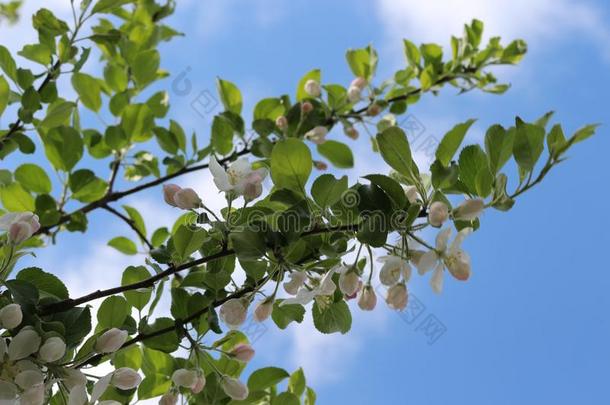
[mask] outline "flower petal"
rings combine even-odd
[[[430,284],[432,288],[435,293],[439,294],[442,292],[443,284],[443,270],[444,268],[442,263],[439,263],[435,269],[430,280]]]
[[[232,187],[229,181],[229,177],[222,166],[218,162],[214,156],[210,157],[209,168],[212,174],[214,182],[217,187],[220,191],[231,191]]]
[[[459,251],[461,250],[461,246],[464,240],[473,230],[469,227],[470,228],[465,228],[459,231],[452,243],[450,247],[450,254],[455,254]]]
[[[418,269],[418,274],[422,275],[431,270],[437,262],[438,262],[439,258],[436,252],[431,250],[425,253],[419,260],[416,265]]]
[[[438,251],[444,252],[447,248],[447,244],[452,232],[452,228],[448,227],[439,232],[436,238],[436,247]]]

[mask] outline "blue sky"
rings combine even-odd
[[[610,240],[607,229],[608,174],[601,170],[609,147],[607,95],[610,91],[610,6],[603,1],[535,0],[482,0],[421,2],[404,0],[336,1],[224,0],[180,1],[172,23],[187,36],[162,47],[163,66],[174,75],[184,72],[191,85],[189,93],[171,77],[160,86],[169,90],[172,104],[171,116],[206,139],[215,107],[215,76],[237,82],[244,95],[247,112],[261,98],[294,91],[298,79],[309,69],[320,67],[325,81],[349,84],[351,77],[343,56],[346,49],[371,43],[380,51],[380,80],[403,66],[402,38],[445,43],[451,34],[460,34],[462,24],[475,17],[485,20],[487,33],[510,39],[521,37],[528,41],[531,50],[519,67],[497,70],[498,77],[513,84],[504,97],[475,93],[459,96],[452,90],[443,91],[439,97],[427,96],[408,113],[425,127],[421,139],[438,139],[457,122],[479,118],[468,139],[478,143],[489,124],[510,125],[516,114],[533,120],[550,109],[570,133],[585,123],[604,123],[596,137],[572,150],[569,159],[550,174],[543,184],[522,196],[510,213],[485,212],[481,228],[464,245],[473,259],[473,276],[467,284],[447,280],[442,296],[432,294],[426,280],[417,280],[409,286],[423,307],[415,321],[411,313],[401,317],[381,306],[373,313],[354,312],[353,330],[345,336],[325,336],[316,332],[309,321],[280,333],[270,322],[264,335],[256,341],[257,357],[249,369],[274,364],[292,370],[302,364],[321,404],[345,403],[490,404],[606,404],[610,399],[607,377],[610,367],[610,320],[606,313],[610,305],[610,282],[606,254]],[[108,222],[107,213],[92,216],[90,239],[66,233],[60,237],[60,245],[41,251],[35,262],[67,279],[72,291],[83,292],[110,285],[131,261],[104,246],[108,239],[129,232],[122,224]],[[155,226],[168,225],[178,213],[160,204],[159,189],[130,200]],[[358,168],[349,172],[353,181],[363,173],[386,170],[379,157],[371,157],[367,139],[353,143]],[[212,189],[209,173],[197,173],[180,183],[195,187],[211,206],[220,206],[222,199]],[[0,38],[14,49],[33,37],[22,22],[9,38],[5,27],[0,27]],[[418,326],[431,315],[447,329],[432,345]],[[48,6],[67,16],[66,0],[52,0]],[[0,164],[15,167],[20,159],[14,158]],[[36,2],[26,0],[26,12],[33,10]],[[425,161],[425,152],[419,151],[418,160]]]

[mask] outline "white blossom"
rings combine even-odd
[[[321,93],[321,87],[319,82],[315,80],[311,79],[308,79],[304,85],[304,89],[307,95],[311,97],[319,97]]]
[[[254,319],[258,322],[262,322],[269,318],[273,311],[274,299],[265,299],[258,302],[258,303],[254,311]]]
[[[372,311],[375,307],[377,302],[377,298],[374,289],[369,285],[362,286],[363,287],[358,300],[358,305],[362,310],[367,311]]]
[[[482,213],[484,209],[485,205],[484,201],[481,199],[468,199],[463,202],[453,211],[453,215],[455,219],[459,220],[470,221],[477,219]]]
[[[9,359],[14,361],[25,358],[38,351],[41,342],[41,338],[36,331],[30,328],[23,328],[11,341],[8,348]]]
[[[391,255],[379,257],[377,260],[384,263],[380,271],[379,276],[380,282],[386,286],[391,286],[399,282],[402,277],[405,281],[409,281],[411,274],[411,267],[407,261],[397,256]]]
[[[339,283],[339,288],[344,295],[350,296],[357,292],[360,285],[360,277],[354,269],[348,268],[347,267],[342,271],[340,272]]]
[[[112,328],[105,332],[100,336],[96,340],[95,348],[96,352],[101,353],[113,353],[120,349],[126,341],[128,337],[127,331],[118,329],[116,328]]]
[[[427,252],[421,256],[417,263],[419,274],[423,274],[435,268],[430,281],[433,291],[439,294],[442,290],[443,280],[443,271],[445,266],[455,278],[463,281],[469,278],[471,269],[470,258],[467,253],[461,249],[461,245],[465,237],[472,232],[472,228],[461,229],[449,247],[448,242],[451,232],[451,228],[447,227],[437,234],[435,249]]]
[[[266,168],[253,169],[247,158],[240,158],[230,164],[226,172],[214,157],[211,157],[209,166],[215,184],[220,191],[232,193],[238,196],[243,196],[248,201],[258,198],[262,193],[262,184],[268,173]]]
[[[312,142],[319,145],[325,143],[326,141],[326,137],[328,133],[329,132],[327,127],[323,126],[317,126],[312,129],[306,133],[305,132],[304,138],[311,141]]]
[[[389,288],[387,293],[386,302],[390,308],[401,311],[405,309],[407,305],[408,298],[408,294],[406,286],[404,283],[399,283]]]
[[[48,363],[52,363],[64,357],[66,350],[66,344],[61,338],[57,337],[51,337],[44,342],[39,351],[39,357],[43,362]]]
[[[129,390],[137,387],[140,383],[142,379],[140,375],[134,370],[130,368],[126,367],[122,367],[117,369],[112,373],[112,377],[110,382],[113,386],[122,390]]]
[[[284,290],[291,295],[296,295],[298,291],[303,285],[308,276],[303,272],[294,271],[289,274],[290,281],[283,283]]]
[[[40,229],[39,217],[31,212],[14,212],[3,215],[0,219],[0,231],[4,231],[8,232],[8,236],[9,242],[16,245],[21,243],[28,239],[36,232]]]
[[[304,286],[299,289],[295,297],[284,300],[280,305],[281,306],[295,304],[305,305],[312,301],[316,296],[328,296],[333,294],[336,290],[336,286],[332,278],[335,273],[343,269],[343,266],[335,266],[326,273],[319,281],[316,287],[310,288]]]
[[[440,227],[448,219],[449,215],[449,209],[447,205],[443,202],[439,201],[435,201],[430,205],[428,215],[428,220],[431,225],[435,227]]]
[[[236,329],[240,327],[245,321],[247,316],[247,312],[248,304],[245,300],[241,299],[231,299],[223,303],[219,311],[220,319],[228,326],[232,329]]]

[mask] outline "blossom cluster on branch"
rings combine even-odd
[[[9,162],[14,154],[31,155],[30,162],[0,172],[0,393],[1,403],[30,404],[114,404],[156,398],[164,405],[182,403],[315,403],[316,397],[301,368],[291,373],[275,366],[254,370],[246,380],[244,371],[256,352],[242,329],[250,313],[254,322],[273,322],[280,330],[302,322],[310,309],[315,327],[322,333],[348,333],[352,322],[351,310],[373,311],[383,299],[392,310],[403,311],[409,303],[409,284],[414,276],[428,277],[433,292],[441,293],[446,273],[459,282],[471,278],[471,258],[462,247],[465,237],[479,230],[486,211],[509,211],[519,196],[541,182],[553,167],[564,160],[567,149],[593,135],[596,126],[588,125],[567,137],[558,123],[548,129],[552,112],[531,123],[518,118],[508,126],[494,125],[486,130],[484,145],[461,146],[475,119],[457,124],[443,136],[429,169],[417,165],[408,138],[397,119],[428,93],[437,95],[443,86],[501,94],[508,89],[489,70],[495,65],[517,64],[527,51],[524,41],[516,40],[504,45],[497,36],[482,44],[483,23],[474,19],[460,37],[452,37],[449,52],[432,43],[417,45],[404,39],[405,66],[382,83],[376,77],[378,54],[372,46],[347,51],[346,60],[353,75],[347,86],[324,82],[320,69],[307,72],[297,84],[295,94],[266,98],[257,103],[248,125],[244,117],[242,95],[236,84],[218,78],[218,93],[225,110],[214,116],[209,133],[187,135],[179,123],[168,118],[169,93],[145,91],[169,75],[162,68],[158,45],[181,34],[163,22],[174,10],[174,1],[159,3],[153,0],[84,0],[72,3],[74,21],[70,25],[43,8],[31,18],[40,42],[25,45],[18,55],[37,65],[37,70],[19,66],[9,51],[0,45],[0,116],[17,115],[13,123],[0,130],[0,158]],[[22,268],[19,259],[51,244],[62,243],[62,232],[87,232],[89,215],[98,211],[124,223],[133,236],[116,236],[107,244],[127,255],[144,255],[141,266],[127,266],[115,287],[74,298],[57,275],[38,267]],[[115,206],[123,198],[159,186],[158,198],[181,214],[175,223],[149,231],[145,218],[131,205]],[[348,177],[335,174],[358,163],[349,145],[365,136],[388,167],[350,184]],[[218,192],[225,196],[226,206],[217,211],[209,206],[210,187],[198,189],[181,186],[182,175],[209,169]],[[92,51],[100,57],[104,77],[97,77],[83,70]],[[104,179],[88,167],[94,159],[108,163],[109,173]],[[89,111],[105,117],[114,125],[95,126],[85,118]],[[78,98],[69,100],[58,80],[67,76]],[[170,295],[170,308],[158,308],[163,294]],[[235,281],[236,273],[246,274],[242,284]],[[379,300],[378,284],[388,289]],[[311,174],[334,166],[333,173]],[[94,317],[90,303],[100,304]]]

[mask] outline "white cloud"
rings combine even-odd
[[[386,27],[386,33],[393,43],[400,44],[400,38],[407,37],[415,41],[426,42],[434,41],[446,45],[451,35],[462,33],[463,25],[473,18],[478,18],[485,22],[487,36],[501,35],[505,40],[520,38],[534,44],[540,44],[544,41],[555,41],[575,34],[584,36],[585,40],[592,41],[602,48],[606,56],[610,57],[610,49],[608,45],[610,37],[610,30],[604,20],[603,13],[591,4],[569,0],[497,0],[493,1],[481,0],[438,0],[425,2],[410,0],[377,0],[377,10],[380,18]]]

